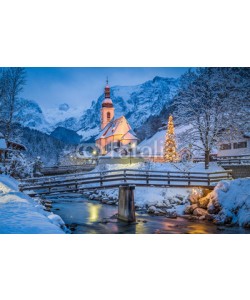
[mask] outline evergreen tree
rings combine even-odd
[[[169,117],[167,130],[166,135],[165,147],[164,152],[164,158],[165,162],[175,162],[179,161],[176,144],[174,131],[174,127],[173,118],[171,114]]]

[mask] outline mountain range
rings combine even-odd
[[[104,94],[101,94],[97,100],[92,102],[90,108],[84,110],[73,108],[68,103],[62,103],[59,107],[48,109],[43,111],[38,104],[34,101],[21,98],[18,101],[15,117],[16,121],[29,128],[34,129],[50,134],[58,139],[70,144],[75,144],[80,141],[93,141],[95,137],[99,132],[100,128],[100,114],[101,104],[104,98]],[[150,117],[160,115],[163,109],[167,109],[179,86],[179,78],[163,78],[158,76],[153,79],[141,84],[133,86],[117,86],[111,87],[111,96],[115,109],[115,119],[123,115],[125,116],[134,130],[143,126]],[[72,141],[70,137],[72,135]]]

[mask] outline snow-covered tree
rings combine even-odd
[[[22,153],[16,152],[12,152],[10,156],[10,162],[6,165],[5,169],[5,173],[16,178],[22,178],[29,177],[33,175],[33,165]]]
[[[246,119],[246,112],[249,108],[249,84],[250,68],[200,68],[194,71],[190,70],[181,77],[181,87],[179,93],[174,97],[175,114],[180,124],[187,125],[187,129],[183,134],[183,139],[186,139],[186,143],[201,150],[205,156],[205,168],[209,167],[209,157],[212,150],[216,145],[219,139],[224,135],[229,136],[228,130],[235,132],[241,130],[246,130],[246,124],[242,127],[243,123],[241,120]]]
[[[12,130],[12,126],[14,122],[14,116],[16,108],[16,102],[18,96],[22,90],[25,83],[25,69],[20,67],[14,67],[9,68],[3,68],[0,73],[0,116],[1,122],[4,126],[4,131],[3,133],[7,142],[8,142],[11,135]]]
[[[33,175],[36,176],[40,176],[42,175],[42,171],[43,163],[40,157],[38,156],[35,160],[33,164]]]
[[[168,124],[167,128],[165,144],[164,151],[164,158],[165,162],[175,162],[179,160],[176,143],[174,131],[174,126],[173,119],[172,115],[170,115],[168,120]]]

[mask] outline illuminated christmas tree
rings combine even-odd
[[[165,146],[164,151],[164,158],[165,162],[175,162],[179,161],[179,157],[177,152],[177,148],[175,139],[174,128],[173,118],[170,114],[168,122],[168,126],[166,134]]]

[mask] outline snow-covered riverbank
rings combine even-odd
[[[197,204],[207,209],[207,213],[212,215],[216,224],[221,224],[238,225],[246,228],[250,228],[250,178],[246,178],[242,179],[238,179],[230,181],[223,181],[219,182],[213,191],[205,197],[198,200]]]
[[[165,215],[171,217],[175,217],[183,215],[184,211],[186,207],[189,203],[189,196],[192,190],[191,188],[165,188],[143,187],[136,187],[134,196],[135,200],[135,206],[136,210],[147,210],[149,214],[160,215]],[[104,204],[114,205],[118,205],[118,189],[110,189],[108,190],[102,190],[104,191],[97,190],[93,192],[86,192],[85,195],[90,200],[97,200]]]
[[[47,234],[61,234],[66,232],[67,230],[63,221],[58,215],[48,212],[44,211],[43,206],[37,202],[33,199],[22,193],[18,189],[18,182],[12,178],[5,175],[1,175],[0,178],[0,234],[7,233],[5,234],[15,233],[13,234],[23,233],[27,233],[32,234],[36,233]]]

